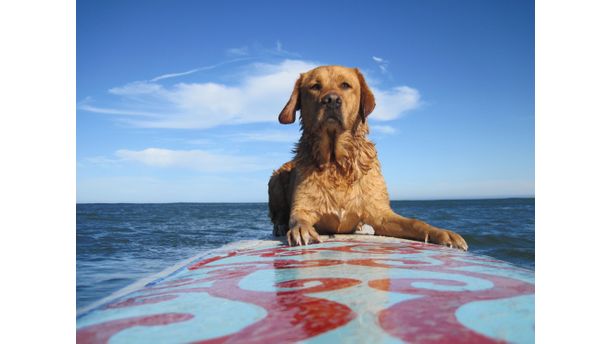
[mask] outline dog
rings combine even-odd
[[[295,83],[291,96],[277,118],[281,124],[295,123],[296,111],[300,111],[301,136],[294,150],[295,157],[273,172],[268,185],[269,203],[269,215],[274,227],[273,234],[286,235],[289,246],[306,245],[311,242],[321,242],[319,234],[340,234],[351,233],[364,223],[372,226],[376,235],[404,238],[443,245],[464,250],[469,249],[466,241],[458,234],[452,231],[435,227],[419,220],[403,217],[391,210],[389,197],[374,144],[366,138],[369,132],[367,117],[375,109],[375,98],[359,69],[339,66],[321,66],[301,74]]]

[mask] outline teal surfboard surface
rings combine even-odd
[[[272,240],[243,241],[201,254],[120,291],[77,313],[77,343],[257,343],[307,342],[312,343],[397,343],[401,342],[424,343],[532,343],[534,339],[534,272],[488,257],[430,244],[392,238],[358,235],[345,235],[326,239],[323,243],[298,247],[288,247],[285,243]]]

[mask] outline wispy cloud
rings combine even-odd
[[[372,58],[379,68],[383,74],[387,74],[388,72],[389,61],[386,60],[380,57],[374,56],[372,56]]]
[[[121,161],[120,159],[105,157],[107,156],[95,156],[93,157],[88,157],[84,159],[84,162],[98,166],[107,167],[113,167],[122,162]]]
[[[224,152],[197,149],[187,150],[176,150],[152,147],[141,150],[119,149],[111,157],[103,156],[98,156],[88,157],[81,160],[82,167],[89,165],[93,165],[103,167],[114,167],[125,166],[128,164],[139,164],[155,168],[168,168],[184,170],[193,170],[201,172],[250,172],[263,170],[267,170],[276,165],[273,157],[266,157],[238,155]],[[272,160],[265,160],[268,158]]]
[[[396,129],[390,126],[386,125],[371,125],[370,128],[372,132],[380,133],[385,134],[394,134],[396,131]]]
[[[301,72],[314,68],[316,63],[298,60],[286,60],[276,64],[254,63],[246,67],[247,72],[236,85],[231,85],[212,82],[194,83],[179,83],[169,86],[149,81],[132,82],[122,86],[112,88],[109,93],[118,97],[116,102],[122,104],[123,108],[108,106],[94,106],[88,102],[79,106],[81,110],[106,113],[115,115],[142,114],[153,114],[152,109],[163,114],[160,118],[126,118],[125,121],[137,127],[164,128],[207,128],[223,125],[275,121],[278,113],[289,97],[293,84]],[[148,110],[143,113],[143,108]]]
[[[230,56],[244,56],[249,55],[249,47],[247,46],[242,46],[244,47],[235,48],[231,48],[226,51],[226,53]]]
[[[204,67],[181,73],[164,74],[149,81],[138,81],[110,89],[109,93],[116,97],[115,106],[93,106],[91,99],[78,105],[80,110],[122,116],[123,121],[134,126],[149,128],[209,128],[224,125],[229,125],[276,121],[278,113],[289,97],[293,84],[300,74],[319,65],[315,62],[303,60],[284,60],[277,63],[252,63],[244,68],[245,72],[235,85],[213,82],[189,83],[178,83],[168,86],[155,81],[184,75],[215,66]],[[418,90],[405,86],[400,86],[390,89],[371,87],[377,99],[377,107],[370,118],[383,121],[396,119],[406,112],[413,109],[419,105],[420,96]],[[283,50],[280,42],[276,49]]]
[[[210,139],[194,139],[192,140],[187,140],[186,143],[193,145],[209,145],[214,141]]]
[[[134,202],[139,203],[162,202],[267,202],[267,188],[268,176],[262,177],[254,177],[250,175],[212,175],[184,176],[180,178],[159,176],[153,175],[125,176],[107,176],[81,177],[78,182],[77,193],[77,202]]]
[[[215,153],[202,150],[174,150],[158,148],[148,148],[143,150],[131,150],[123,149],[116,151],[115,155],[123,162],[133,162],[143,164],[149,166],[163,168],[177,168],[195,170],[204,172],[247,171],[252,171],[265,169],[269,169],[269,164],[265,164],[259,159],[254,157]]]
[[[120,108],[97,107],[89,104],[90,99],[86,99],[86,100],[78,104],[78,108],[82,110],[95,113],[99,113],[115,115],[130,116],[160,117],[160,115],[154,113],[143,111],[136,110],[132,110]]]
[[[279,131],[268,130],[266,131],[248,132],[244,132],[232,134],[227,137],[231,139],[240,142],[280,142],[284,143],[297,142],[300,136],[299,132],[295,131]]]
[[[420,94],[418,90],[407,86],[400,86],[387,90],[383,90],[376,88],[372,88],[376,98],[376,107],[371,116],[372,119],[383,121],[387,121],[396,119],[406,112],[417,108],[420,104]]]
[[[298,58],[302,56],[298,53],[286,50],[283,46],[281,41],[277,40],[272,48],[263,46],[258,43],[255,43],[249,46],[245,46],[232,48],[226,50],[226,54],[231,57],[239,57],[250,56],[256,58],[276,57],[293,58]]]
[[[277,55],[291,57],[300,57],[300,54],[286,50],[283,47],[282,42],[277,40],[275,49],[273,52]]]
[[[152,82],[156,82],[161,80],[189,75],[194,73],[203,71],[210,70],[229,64],[243,61],[250,60],[253,58],[245,57],[237,58],[226,61],[216,64],[197,68],[182,72],[170,73],[164,74],[153,78],[148,81]],[[249,53],[247,51],[245,55]]]

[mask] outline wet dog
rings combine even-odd
[[[333,234],[350,233],[363,224],[368,224],[373,227],[376,235],[398,237],[439,244],[466,250],[468,246],[464,239],[457,233],[430,225],[422,221],[401,216],[393,212],[374,144],[367,139],[368,130],[367,116],[375,109],[375,98],[359,69],[336,66],[323,66],[301,74],[286,105],[279,115],[280,124],[289,124],[295,122],[296,112],[300,110],[301,137],[296,146],[294,159],[286,163],[274,172],[269,182],[269,212],[276,235],[286,235],[289,245],[305,245],[311,242],[320,242],[319,234]]]

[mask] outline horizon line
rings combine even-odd
[[[229,201],[225,202],[221,201],[217,202],[211,201],[170,201],[166,202],[76,202],[77,205],[82,204],[248,204],[267,203],[267,201]],[[392,199],[391,202],[400,202],[404,201],[411,202],[425,202],[448,201],[467,201],[490,200],[500,200],[523,199],[535,199],[535,195],[530,196],[520,196],[498,197],[488,197],[454,198],[442,198],[420,199]]]

